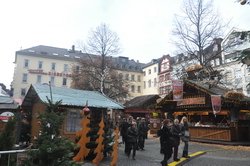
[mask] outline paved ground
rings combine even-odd
[[[228,166],[232,165],[232,166],[236,165],[243,166],[250,166],[250,147],[234,146],[227,146],[190,142],[189,149],[189,153],[192,157],[187,160],[182,157],[180,162],[174,162],[172,158],[169,160],[170,166],[178,165],[193,166],[191,165],[200,166],[205,166],[209,165],[214,166]],[[160,162],[163,158],[163,155],[159,151],[160,145],[159,138],[155,138],[151,136],[145,141],[145,151],[137,151],[136,160],[128,159],[124,152],[124,144],[120,144],[119,148],[119,152],[117,156],[119,158],[118,161],[117,166],[161,166]],[[106,157],[101,162],[99,166],[109,166],[112,160],[112,157]],[[85,161],[84,166],[92,166],[95,165],[90,162],[92,161]],[[182,155],[183,143],[179,147],[179,157]]]

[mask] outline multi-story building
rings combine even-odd
[[[223,64],[218,68],[223,69],[223,76],[224,74],[223,82],[224,80],[223,85],[228,88],[233,90],[243,92],[246,96],[250,97],[250,87],[246,85],[248,85],[250,81],[250,66],[249,66],[238,61],[236,61],[235,57],[239,57],[244,50],[250,50],[250,35],[246,33],[244,37],[241,32],[242,32],[246,31],[236,28],[232,28],[228,34],[227,34],[222,42],[222,46],[223,50],[222,55],[222,62]]]
[[[171,55],[164,55],[161,59],[159,63],[159,94],[162,98],[169,93],[172,89],[172,78],[171,76],[172,66],[171,66],[173,62],[172,57],[169,56]]]
[[[158,75],[159,71],[159,59],[153,59],[152,61],[143,66],[142,70],[143,72],[143,95],[154,95],[159,93]]]
[[[140,96],[143,94],[142,84],[143,78],[142,66],[146,65],[137,61],[132,60],[134,59],[129,60],[129,58],[120,56],[121,57],[112,57],[113,62],[117,65],[115,65],[115,70],[117,71],[119,75],[123,76],[122,77],[125,81],[125,83],[129,91],[128,95],[126,99],[120,99],[116,100],[119,101],[122,103],[127,100],[129,100],[135,97]]]
[[[52,86],[65,87],[70,87],[71,76],[70,69],[71,64],[76,62],[76,59],[81,58],[84,54],[79,51],[75,50],[74,45],[70,50],[62,48],[58,48],[54,47],[40,45],[34,47],[18,51],[16,51],[15,62],[15,67],[13,80],[12,85],[13,94],[13,98],[23,98],[31,84],[47,84],[51,83]]]
[[[52,86],[63,87],[71,88],[71,72],[70,68],[73,66],[79,67],[80,66],[74,65],[78,59],[87,55],[80,51],[76,51],[74,46],[72,46],[72,49],[59,48],[41,45],[30,48],[22,50],[16,52],[15,62],[16,66],[15,67],[13,80],[12,85],[13,98],[23,98],[31,84],[47,84],[51,83]],[[118,72],[123,73],[124,77],[128,82],[129,94],[128,99],[133,97],[142,95],[142,72],[141,68],[143,64],[135,61],[134,60],[130,60],[126,57],[111,57],[116,64],[116,68]]]

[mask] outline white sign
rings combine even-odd
[[[9,117],[11,117],[15,115],[11,112],[3,112],[0,116],[0,120],[2,120],[4,122],[8,122]]]

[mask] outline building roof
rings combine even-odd
[[[0,109],[17,109],[19,105],[16,101],[12,99],[8,96],[2,95],[0,95]]]
[[[131,100],[126,102],[124,105],[126,108],[126,109],[129,108],[146,108],[151,105],[154,104],[156,104],[156,100],[161,97],[158,95],[143,95],[145,96],[140,96],[136,97]]]
[[[146,64],[142,63],[138,62],[140,61],[136,61],[132,59],[131,60],[127,57],[124,57],[121,56],[117,57],[112,57],[112,61],[113,61],[115,65],[115,69],[120,70],[139,72],[143,73],[142,72],[142,67]]]
[[[38,46],[37,46],[21,50],[17,51],[16,52],[16,56],[17,54],[20,55],[33,56],[46,58],[51,59],[57,59],[71,61],[75,61],[80,58],[87,55],[86,53],[83,53],[80,51],[75,50],[75,46],[73,45],[71,49],[69,49],[61,48],[48,46],[40,45]],[[16,59],[15,60],[16,62]]]
[[[102,108],[113,109],[124,109],[124,106],[114,101],[106,96],[101,94],[101,93],[93,91],[80,90],[67,88],[57,87],[51,87],[52,96],[53,102],[59,101],[62,100],[62,104],[60,105],[67,106],[83,107],[85,106],[87,101],[88,101],[88,107]],[[31,102],[37,95],[41,102],[47,102],[47,98],[45,97],[51,98],[50,90],[50,86],[46,85],[32,84],[29,89],[26,95],[22,104],[22,107],[26,107],[31,106]]]

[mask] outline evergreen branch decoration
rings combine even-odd
[[[99,128],[100,126],[99,132],[96,134],[100,136],[99,137],[96,141],[97,145],[98,144],[94,152],[94,153],[98,153],[97,154],[95,158],[92,162],[94,164],[100,165],[99,164],[101,160],[102,162],[102,160],[104,156],[102,153],[102,152],[104,149],[103,141],[104,139],[103,135],[104,133],[104,120],[103,115],[100,123],[99,124]]]
[[[87,126],[90,124],[89,115],[90,114],[86,115],[85,114],[84,108],[83,111],[80,113],[84,116],[82,120],[79,124],[81,127],[82,125],[82,129],[80,130],[76,133],[76,137],[80,137],[80,140],[76,143],[79,144],[76,148],[80,148],[79,152],[78,153],[73,159],[75,161],[79,161],[84,162],[84,158],[89,154],[90,148],[89,150],[86,146],[86,144],[90,142],[90,137],[87,137],[87,135],[90,130],[91,129]]]
[[[118,148],[119,142],[118,144],[119,134],[118,136],[119,132],[119,128],[117,126],[115,132],[116,135],[114,139],[115,143],[113,145],[113,151],[111,157],[112,155],[113,159],[111,163],[110,162],[110,166],[115,166],[118,160],[118,159],[117,155],[119,150]]]

